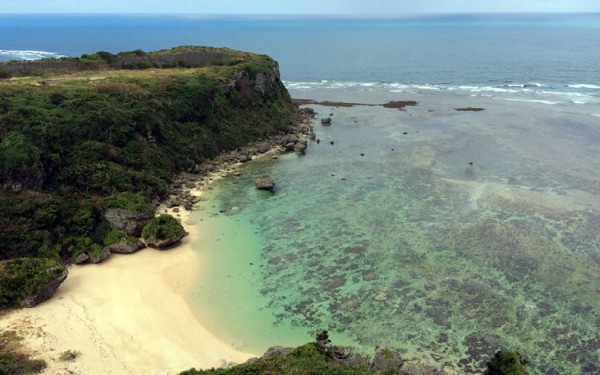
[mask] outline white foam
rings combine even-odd
[[[574,84],[572,85],[568,85],[568,87],[578,89],[600,89],[600,86],[591,84]]]
[[[336,90],[345,89],[367,91],[371,91],[379,89],[392,93],[416,94],[425,91],[434,91],[461,92],[473,97],[479,97],[500,99],[513,101],[546,104],[547,105],[565,104],[584,105],[600,103],[600,98],[597,93],[588,91],[593,85],[584,84],[570,85],[570,90],[562,91],[540,83],[532,82],[524,84],[516,83],[510,83],[496,86],[492,85],[463,85],[433,84],[429,83],[421,84],[394,82],[368,82],[348,81],[321,80],[317,81],[297,82],[284,82],[289,89],[302,90],[318,89],[325,90]],[[562,88],[567,89],[566,85]]]
[[[533,103],[537,103],[551,105],[556,105],[561,103],[559,102],[544,100],[526,99],[506,98],[496,98],[499,99],[509,101],[524,102]]]
[[[424,85],[414,85],[414,88],[422,90],[441,90],[441,88],[440,87],[435,85],[426,84]]]
[[[65,56],[58,54],[54,52],[43,51],[27,50],[0,50],[0,56],[5,56],[10,59],[29,60],[35,60],[45,58],[56,58],[65,57]]]

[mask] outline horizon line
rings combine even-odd
[[[37,16],[45,15],[82,16],[95,15],[118,16],[166,16],[199,17],[275,17],[279,16],[290,17],[324,17],[347,18],[401,18],[432,15],[436,16],[451,15],[553,15],[600,15],[600,11],[594,11],[590,12],[582,11],[531,11],[499,12],[466,11],[454,12],[412,12],[400,14],[379,14],[375,13],[371,14],[343,13],[193,13],[161,12],[55,12],[0,12],[0,16],[22,16],[26,15]]]

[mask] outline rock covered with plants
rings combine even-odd
[[[68,272],[66,268],[58,262],[54,260],[42,258],[17,258],[0,262],[0,308],[21,307],[32,307],[50,298],[62,282],[66,279]]]
[[[184,229],[180,222],[172,216],[167,214],[161,214],[153,219],[142,231],[142,235],[147,245],[154,248],[163,249],[171,247],[180,241],[188,234]]]

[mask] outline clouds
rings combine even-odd
[[[600,12],[600,1],[596,0],[441,0],[264,0],[153,0],[89,0],[85,1],[73,0],[0,0],[2,13],[86,13],[90,12],[113,13],[134,13],[223,14],[227,13],[244,14],[328,14],[395,15],[422,13],[506,12]]]

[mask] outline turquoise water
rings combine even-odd
[[[205,274],[201,275],[194,297],[201,320],[204,313],[213,315],[215,333],[243,349],[259,352],[274,344],[291,345],[309,341],[318,329],[329,329],[335,341],[368,349],[380,344],[400,347],[408,358],[415,358],[435,366],[452,366],[467,371],[477,371],[495,350],[506,347],[522,351],[531,361],[534,374],[590,374],[598,372],[599,355],[600,261],[600,164],[598,160],[600,124],[597,118],[565,106],[510,102],[484,98],[442,94],[400,94],[378,89],[353,91],[347,88],[335,90],[304,89],[291,92],[297,97],[310,97],[318,100],[352,98],[353,102],[383,103],[387,100],[416,99],[420,105],[401,111],[373,105],[348,108],[313,106],[319,113],[315,124],[320,143],[311,142],[306,156],[289,155],[246,165],[240,177],[229,177],[218,183],[194,215],[206,237],[198,245]],[[277,183],[275,195],[254,190],[254,177],[269,173]],[[333,112],[333,126],[323,128],[317,119]],[[458,112],[453,109],[470,105],[486,108],[481,112]]]

